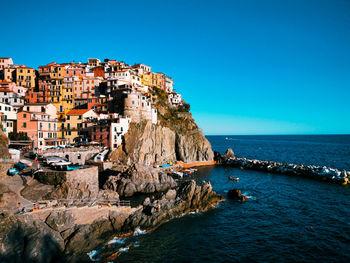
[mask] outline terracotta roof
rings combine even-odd
[[[89,109],[75,109],[71,110],[69,112],[68,111],[66,115],[82,115],[89,111]]]
[[[35,70],[32,68],[28,67],[24,65],[22,65],[17,68],[28,69],[32,69]]]

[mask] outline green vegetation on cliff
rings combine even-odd
[[[174,107],[175,108],[170,107],[168,100],[168,94],[164,91],[158,88],[154,87],[152,90],[153,101],[154,105],[153,106],[157,109],[158,113],[158,119],[160,126],[167,127],[176,132],[185,135],[191,132],[198,130],[198,127],[189,112],[190,106],[189,104],[185,103],[183,107],[178,107],[180,108]]]

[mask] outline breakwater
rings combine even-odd
[[[253,160],[244,158],[229,158],[223,163],[233,167],[262,171],[272,173],[288,175],[305,177],[323,181],[346,185],[350,176],[350,171],[341,171],[337,169],[324,166],[304,165],[300,165],[270,161]]]

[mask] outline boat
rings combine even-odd
[[[11,168],[8,170],[8,174],[12,176],[17,175],[18,175],[19,171],[15,168]]]
[[[239,181],[239,178],[238,177],[234,177],[230,176],[229,179],[233,181]]]
[[[28,160],[22,159],[18,162],[22,162],[20,163],[24,164],[29,167],[30,166],[32,166],[32,162]]]
[[[52,166],[67,166],[72,164],[72,162],[65,160],[61,160],[56,162],[51,163]]]
[[[81,168],[83,166],[79,165],[69,165],[66,167],[67,171],[77,170]]]

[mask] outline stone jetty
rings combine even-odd
[[[238,158],[234,157],[226,158],[228,154],[226,153],[233,153],[232,149],[228,149],[224,156],[219,156],[218,153],[215,153],[216,157],[221,157],[220,159],[221,163],[227,165],[240,168],[247,169],[262,171],[272,173],[289,175],[294,176],[298,176],[310,178],[334,183],[346,185],[350,177],[350,171],[342,171],[337,169],[324,166],[304,165],[300,165],[270,161],[253,160],[244,158]]]

